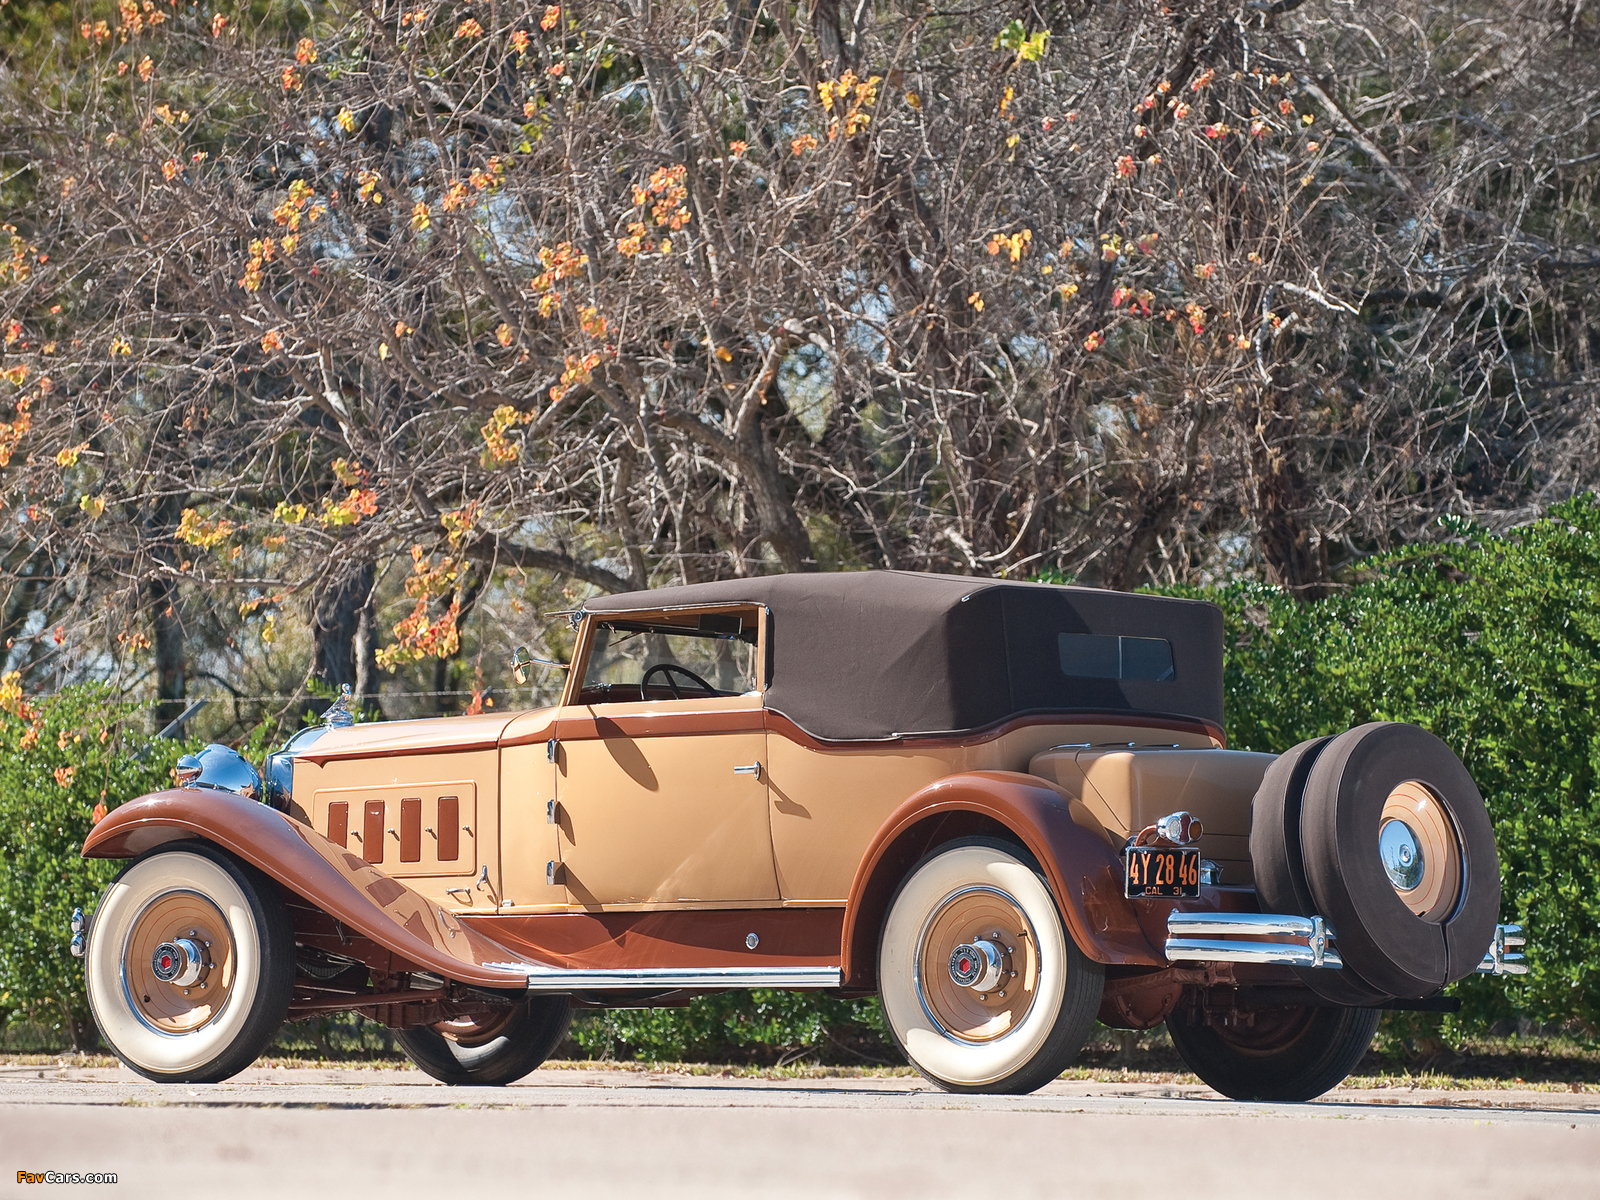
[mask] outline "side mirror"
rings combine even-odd
[[[525,646],[518,646],[515,651],[510,665],[514,676],[518,684],[527,684],[527,668],[536,664],[549,666],[561,669],[567,669],[569,665],[551,660],[547,660],[533,657]]]

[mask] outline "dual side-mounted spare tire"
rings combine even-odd
[[[1417,726],[1372,722],[1337,736],[1306,740],[1280,756],[1268,770],[1253,801],[1250,847],[1261,911],[1324,917],[1332,928],[1344,969],[1295,968],[1305,984],[1330,1002],[1370,1006],[1392,998],[1421,998],[1473,973],[1493,939],[1501,895],[1493,831],[1481,795],[1458,757],[1438,738]]]

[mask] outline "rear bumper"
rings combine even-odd
[[[1169,962],[1237,962],[1339,970],[1344,966],[1336,945],[1336,933],[1323,918],[1281,914],[1173,912],[1168,918],[1165,955]],[[1493,975],[1526,974],[1525,954],[1509,949],[1525,945],[1523,926],[1511,924],[1497,925],[1492,943],[1475,971]]]

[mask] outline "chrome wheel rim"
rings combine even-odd
[[[1457,910],[1464,894],[1465,865],[1461,839],[1446,806],[1428,786],[1414,779],[1398,784],[1387,797],[1379,819],[1379,857],[1386,876],[1400,901],[1420,918],[1431,923],[1443,923]]]
[[[1038,942],[1032,925],[1017,899],[997,887],[975,886],[954,891],[937,903],[924,923],[917,943],[913,974],[918,999],[927,1018],[949,1040],[971,1044],[993,1043],[1013,1033],[1026,1020],[1039,984]]]
[[[206,1027],[220,1016],[229,1001],[237,975],[237,962],[232,932],[225,916],[213,902],[196,891],[177,889],[159,894],[146,903],[132,920],[122,953],[121,981],[129,1010],[149,1029],[165,1036],[182,1036]]]

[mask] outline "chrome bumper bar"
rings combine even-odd
[[[1335,945],[1335,931],[1323,918],[1273,914],[1173,912],[1169,917],[1165,954],[1169,961],[1224,961],[1339,969],[1344,965]],[[1528,970],[1523,954],[1507,948],[1526,944],[1522,925],[1507,924],[1497,925],[1492,944],[1475,971],[1490,974],[1526,974]],[[1292,943],[1255,940],[1270,935],[1293,937]]]
[[[1479,965],[1475,968],[1476,972],[1496,975],[1511,974],[1521,975],[1528,972],[1524,954],[1517,952],[1508,952],[1508,947],[1525,945],[1523,926],[1516,924],[1497,925],[1493,942]]]
[[[1343,966],[1339,953],[1329,944],[1334,934],[1322,918],[1272,914],[1174,912],[1169,916],[1165,955],[1169,961],[1225,961],[1337,969]],[[1273,942],[1237,939],[1265,937],[1271,935],[1286,935],[1298,939],[1293,942]]]

